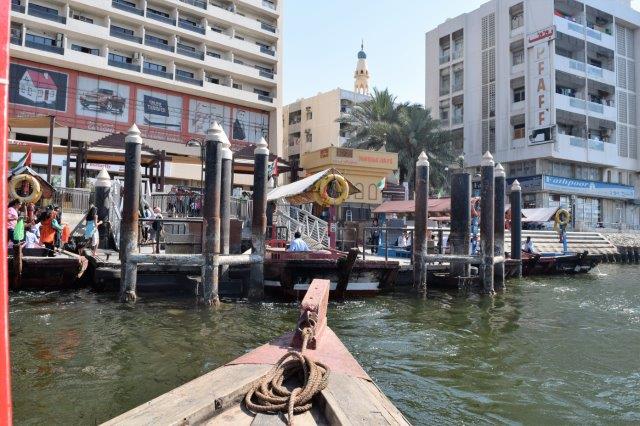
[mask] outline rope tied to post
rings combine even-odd
[[[330,370],[325,364],[315,361],[304,354],[308,343],[315,335],[316,315],[307,311],[307,318],[299,325],[298,330],[302,335],[303,339],[300,351],[291,349],[277,362],[275,366],[258,381],[246,395],[244,401],[247,408],[256,413],[273,413],[286,412],[288,416],[288,425],[293,425],[293,418],[295,414],[299,414],[310,410],[312,406],[312,399],[320,392],[327,387]],[[303,384],[297,387],[290,391],[284,386],[285,381],[296,376]]]

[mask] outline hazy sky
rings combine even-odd
[[[475,9],[487,0],[325,0],[321,1],[299,0],[284,0],[284,104],[339,87],[351,90],[353,86],[353,74],[356,64],[356,56],[363,37],[373,87],[383,88],[387,87],[402,101],[424,102],[424,47],[425,33],[447,19]],[[634,7],[640,10],[640,0],[633,0]]]

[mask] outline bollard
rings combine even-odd
[[[230,253],[230,232],[231,198],[233,179],[233,156],[228,138],[223,132],[224,138],[222,144],[221,180],[220,205],[220,236],[221,242],[220,253],[225,255]],[[227,264],[220,267],[220,277],[226,277],[229,267]]]
[[[449,245],[451,249],[451,254],[458,255],[469,255],[471,216],[470,202],[471,196],[471,177],[470,173],[462,171],[452,174],[451,193],[451,220],[449,240]],[[468,277],[470,274],[470,264],[451,262],[451,276],[456,277]]]
[[[262,299],[264,295],[264,263],[265,249],[266,217],[268,170],[269,152],[267,142],[262,137],[254,152],[254,174],[253,197],[252,234],[252,253],[258,255],[262,258],[261,262],[252,264],[251,269],[250,280],[247,295],[250,300],[257,301]]]
[[[415,181],[415,237],[413,251],[413,285],[415,290],[424,296],[427,290],[427,267],[425,260],[427,245],[427,225],[428,207],[429,175],[429,162],[426,154],[424,151],[420,154],[416,164]]]
[[[112,184],[111,180],[106,168],[103,168],[97,176],[95,184],[95,205],[97,209],[98,220],[104,223],[98,227],[99,237],[99,242],[105,241],[108,245],[109,237],[108,232],[110,227],[106,224],[109,220],[110,212],[109,197]],[[99,243],[97,247],[102,247]]]
[[[516,278],[522,278],[522,265],[521,261],[522,257],[522,210],[522,206],[521,187],[518,180],[514,180],[511,189],[510,199],[511,211],[511,259],[518,260],[519,262],[516,268]]]
[[[482,292],[486,294],[494,294],[494,288],[494,199],[495,193],[494,186],[495,182],[494,169],[494,162],[492,156],[488,150],[483,156],[481,162],[481,210],[480,233],[483,262],[481,266],[481,280],[483,287]]]
[[[494,170],[495,199],[494,206],[494,238],[495,236],[494,252],[495,256],[505,257],[505,246],[504,242],[505,226],[505,194],[506,190],[505,173],[503,166],[498,162]],[[494,265],[494,285],[496,291],[504,290],[505,278],[505,262],[499,262]]]
[[[142,139],[138,128],[134,123],[130,128],[125,139],[125,166],[123,207],[120,237],[121,280],[120,289],[120,299],[124,302],[132,302],[136,300],[137,270],[137,265],[128,261],[128,257],[137,250],[139,209],[141,179],[140,168]]]
[[[218,265],[214,263],[214,255],[219,254],[220,246],[220,201],[221,179],[221,154],[224,131],[215,120],[205,134],[205,171],[203,217],[203,232],[204,240],[202,245],[203,249],[204,264],[202,268],[202,283],[204,303],[209,306],[219,305],[218,286],[219,282]]]

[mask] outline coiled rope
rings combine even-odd
[[[322,363],[314,361],[303,353],[307,346],[308,342],[314,335],[315,321],[309,318],[305,327],[300,328],[303,338],[302,346],[300,351],[292,350],[288,351],[268,373],[260,379],[245,396],[244,403],[247,408],[256,413],[273,413],[286,412],[288,416],[288,425],[293,425],[294,414],[299,414],[308,411],[312,406],[312,398],[327,387],[330,371],[329,367]],[[294,388],[291,392],[282,383],[297,375],[303,386]]]

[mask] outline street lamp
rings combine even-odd
[[[203,141],[196,139],[189,139],[191,140],[187,141],[185,145],[188,147],[200,147],[201,170],[201,181],[200,179],[201,187],[201,191],[203,194],[204,170],[205,149],[205,145]]]

